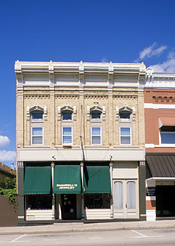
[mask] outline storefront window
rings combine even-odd
[[[110,208],[110,194],[86,194],[85,197],[85,208],[89,209]]]
[[[52,195],[28,195],[26,199],[26,207],[28,210],[37,209],[52,209]]]

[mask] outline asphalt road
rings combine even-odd
[[[94,246],[98,245],[102,246],[111,245],[109,246],[118,245],[140,245],[145,245],[149,246],[153,245],[162,246],[160,245],[168,246],[170,245],[175,246],[175,229],[151,229],[149,230],[122,230],[110,231],[82,232],[60,233],[31,234],[9,235],[0,235],[0,245],[10,245],[17,246],[15,245],[30,246],[39,245],[46,246],[44,245],[50,246],[54,245],[65,246],[73,245],[80,246],[78,245],[85,246]]]

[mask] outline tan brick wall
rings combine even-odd
[[[30,119],[27,115],[27,106],[32,107],[36,105],[36,103],[43,108],[47,105],[47,116],[44,120],[44,147],[49,147],[54,146],[61,147],[61,121],[58,117],[58,106],[62,107],[67,104],[72,107],[76,105],[77,111],[76,119],[73,120],[73,139],[75,148],[80,146],[80,135],[82,135],[85,146],[91,146],[90,131],[90,122],[87,118],[87,106],[93,107],[95,102],[101,107],[105,106],[106,110],[106,115],[102,122],[102,130],[103,142],[102,146],[96,146],[99,147],[107,147],[111,146],[124,148],[119,143],[119,121],[116,117],[116,107],[121,108],[126,104],[129,108],[135,107],[136,112],[136,116],[133,120],[132,125],[132,134],[133,144],[129,147],[144,147],[145,138],[144,127],[144,107],[143,92],[133,89],[122,88],[109,91],[106,89],[101,89],[89,88],[81,91],[79,88],[70,88],[66,87],[64,90],[57,87],[54,91],[46,87],[45,89],[38,87],[25,87],[23,91],[17,91],[17,147],[27,147],[31,146],[30,142],[31,134]]]

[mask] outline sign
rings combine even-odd
[[[155,187],[150,187],[146,189],[146,196],[155,196],[156,194],[156,192]]]
[[[73,190],[79,185],[75,184],[59,184],[55,185],[60,189],[58,190]]]

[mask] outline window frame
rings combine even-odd
[[[91,144],[94,145],[102,145],[102,127],[100,126],[91,126]],[[99,128],[100,130],[100,135],[96,135],[92,135],[92,128]],[[93,136],[96,137],[100,136],[100,143],[96,143],[94,144],[92,140],[93,138]]]
[[[162,146],[169,146],[174,147],[175,145],[175,140],[174,143],[162,143],[162,137],[161,133],[165,133],[169,135],[175,135],[175,128],[174,131],[164,131],[166,130],[161,131],[161,129],[163,126],[159,129],[159,144]]]
[[[63,125],[62,128],[62,144],[63,146],[67,145],[68,146],[73,145],[73,127],[71,126],[67,126]],[[71,128],[71,136],[70,134],[71,138],[71,142],[69,143],[64,143],[64,136],[66,135],[63,135],[63,129],[65,128]],[[69,135],[68,134],[68,136],[69,136]]]
[[[31,126],[31,141],[31,145],[43,145],[44,143],[44,127],[40,126]],[[33,128],[41,128],[42,130],[42,135],[34,135],[32,134],[33,132]],[[33,137],[42,137],[42,143],[36,143],[38,144],[34,143],[33,142]]]
[[[132,131],[132,127],[130,126],[120,126],[119,129],[119,141],[120,145],[132,145],[132,133],[131,135]],[[121,135],[121,130],[122,128],[126,128],[130,129],[130,135],[123,135],[125,136]],[[130,143],[122,143],[121,139],[122,141],[122,137],[130,137]]]

